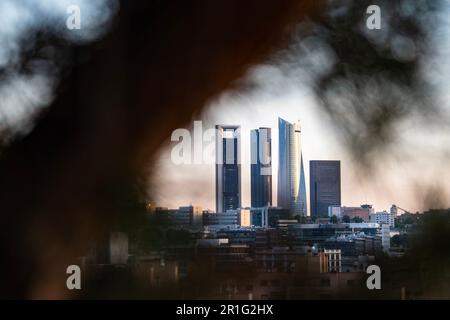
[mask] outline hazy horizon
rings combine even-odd
[[[342,206],[358,206],[365,203],[372,204],[377,211],[388,210],[393,203],[412,212],[438,207],[450,208],[450,186],[444,179],[450,175],[450,95],[447,90],[450,85],[450,65],[447,60],[450,53],[450,24],[447,19],[450,9],[450,5],[439,13],[439,27],[430,31],[430,54],[424,57],[419,70],[420,76],[431,85],[427,95],[432,97],[433,105],[439,112],[438,120],[428,113],[426,105],[416,105],[388,125],[389,135],[388,140],[361,151],[360,155],[351,148],[351,142],[343,133],[342,123],[335,122],[330,111],[324,110],[314,92],[314,80],[317,75],[325,73],[337,63],[332,51],[326,44],[312,37],[293,41],[292,47],[266,63],[252,68],[242,80],[245,89],[227,91],[209,103],[202,114],[192,120],[202,120],[204,129],[213,128],[215,124],[240,125],[243,163],[249,163],[250,143],[250,130],[260,127],[272,127],[273,183],[273,204],[276,205],[278,156],[278,135],[277,118],[281,117],[291,122],[300,120],[302,131],[302,142],[308,202],[309,208],[309,160],[341,160]],[[170,207],[192,204],[211,209],[215,208],[215,174],[214,165],[176,165],[170,161],[171,148],[177,143],[168,140],[162,146],[149,184],[153,200],[158,205]],[[356,128],[345,128],[352,132],[370,134],[363,122],[359,127],[357,110],[347,109],[343,106],[354,92],[348,83],[341,83],[340,88],[345,95],[337,96],[335,112],[342,112],[345,119]],[[399,88],[382,87],[369,76],[363,80],[376,82],[374,86],[366,85],[375,91],[365,92],[367,101],[384,98],[384,90],[392,90],[391,95],[402,95],[406,107],[416,102],[412,93]],[[250,206],[250,165],[242,166],[242,206]],[[414,47],[402,47],[412,55],[417,54]],[[362,135],[360,141],[378,142]],[[185,127],[190,130],[192,122]]]

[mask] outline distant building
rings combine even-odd
[[[382,241],[381,237],[375,234],[368,234],[368,235],[363,232],[357,232],[353,233],[341,234],[338,233],[333,237],[328,238],[327,240],[320,244],[321,247],[329,249],[337,249],[341,250],[342,254],[347,257],[351,256],[372,255],[382,250]]]
[[[262,208],[252,208],[251,211],[251,225],[257,227],[269,228],[268,215],[268,210],[267,206]]]
[[[226,212],[214,213],[204,213],[203,216],[203,224],[204,226],[215,225],[231,226],[232,225],[237,226],[235,225],[240,225],[239,211],[237,210],[227,210]]]
[[[333,206],[341,206],[341,184],[340,165],[340,161],[330,161],[314,160],[310,162],[310,201],[311,217],[328,217],[328,207]]]
[[[375,236],[379,233],[380,226],[375,223],[340,223],[338,224],[300,224],[290,225],[288,228],[289,238],[293,241],[293,245],[312,245],[323,242],[329,239],[337,236],[341,234],[352,234],[363,233],[367,236]]]
[[[169,209],[165,207],[156,207],[153,212],[157,220],[156,221],[163,224],[181,226],[193,226],[202,227],[202,220],[203,212],[201,207],[195,206],[189,205],[191,206],[183,206],[176,209]]]
[[[291,216],[307,216],[307,208],[306,189],[303,162],[301,144],[301,129],[299,123],[293,124],[279,118],[279,157],[278,180],[278,206],[290,211]]]
[[[229,243],[232,244],[243,244],[254,245],[255,241],[256,231],[256,229],[248,228],[236,228],[234,229],[221,229],[216,232],[216,237],[219,238],[224,239],[228,239]]]
[[[278,220],[287,220],[291,218],[289,210],[277,207],[263,207],[261,208],[251,208],[251,225],[259,227],[263,227],[267,228],[272,226],[273,228],[278,226]]]
[[[175,211],[170,213],[170,219],[173,224],[179,225],[202,226],[202,208],[200,207],[190,205],[190,206],[179,207],[179,209]]]
[[[397,217],[398,213],[398,209],[396,205],[392,205],[390,209],[390,213],[395,217],[393,218]]]
[[[387,224],[389,227],[394,228],[395,226],[395,213],[394,213],[383,211],[384,212],[371,213],[370,216],[370,222],[381,224]]]
[[[240,126],[226,126],[216,125],[216,212],[224,212],[227,210],[234,210],[241,207],[241,175],[240,152]]]
[[[250,208],[242,208],[239,210],[239,223],[241,227],[249,227],[251,224],[251,213]]]
[[[336,216],[337,218],[341,218],[342,207],[340,206],[329,206],[328,209],[328,217]]]
[[[272,190],[271,145],[271,128],[258,128],[260,129],[251,130],[251,207],[263,207],[272,205]]]
[[[328,216],[330,217],[334,215],[339,218],[341,218],[345,216],[347,216],[351,219],[355,218],[356,217],[360,218],[365,222],[371,222],[369,217],[372,212],[374,211],[371,205],[362,205],[359,207],[352,207],[330,206],[328,209]]]

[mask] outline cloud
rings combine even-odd
[[[74,44],[83,44],[95,40],[106,32],[112,17],[118,8],[118,0],[2,0],[0,4],[0,133],[3,138],[28,131],[32,122],[32,118],[45,106],[51,103],[54,89],[58,82],[58,76],[61,66],[58,60],[58,53],[53,52],[58,49],[53,46],[34,51],[37,42],[42,40],[42,33],[47,37],[52,36]],[[66,22],[69,15],[66,8],[71,5],[78,5],[81,13],[81,30],[69,30],[66,26]]]

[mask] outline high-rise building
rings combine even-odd
[[[272,190],[271,147],[271,128],[259,128],[251,131],[251,205],[253,208],[271,206],[272,204]]]
[[[240,152],[240,126],[226,126],[216,125],[216,212],[219,213],[237,209],[241,207],[241,175]]]
[[[328,217],[328,207],[333,206],[340,206],[341,204],[340,161],[328,161],[314,160],[310,162],[310,208],[312,217]]]
[[[298,215],[303,216],[307,216],[307,211],[306,188],[302,155],[301,144],[301,131],[299,123],[292,124],[280,118],[279,119],[279,158],[278,181],[278,206],[289,210],[292,217]]]

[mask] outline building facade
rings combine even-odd
[[[330,161],[314,160],[310,162],[310,202],[311,216],[319,218],[324,217],[328,217],[328,207],[333,206],[341,206],[341,182],[340,169],[340,161]]]
[[[370,222],[389,225],[389,227],[394,228],[395,226],[395,217],[394,213],[384,211],[384,212],[371,213],[370,216]]]
[[[351,220],[356,217],[360,218],[365,222],[377,222],[375,221],[371,221],[370,218],[370,214],[374,213],[374,208],[370,205],[362,205],[359,207],[333,206],[329,206],[328,209],[328,216],[331,217],[334,215],[338,218],[342,218],[346,216]]]
[[[293,124],[279,118],[279,157],[278,180],[278,191],[277,198],[278,206],[289,210],[292,217],[298,215],[303,216],[307,216],[307,211],[306,188],[302,155],[301,142],[301,129],[299,123]]]
[[[202,207],[189,205],[191,206],[185,206],[179,207],[179,209],[173,212],[169,213],[169,216],[173,224],[179,225],[202,226]]]
[[[286,220],[290,218],[290,214],[289,210],[283,208],[275,207],[264,207],[260,208],[251,208],[251,225],[257,227],[269,228],[270,227],[274,228],[278,226],[279,220]]]
[[[224,212],[228,210],[235,210],[241,207],[241,174],[240,151],[240,126],[226,126],[216,125],[216,212]]]
[[[231,226],[236,226],[240,225],[240,210],[227,210],[226,212],[212,213],[203,213],[203,225],[206,226],[212,225]]]
[[[263,207],[272,205],[272,183],[271,154],[271,128],[259,128],[251,131],[251,207]]]

